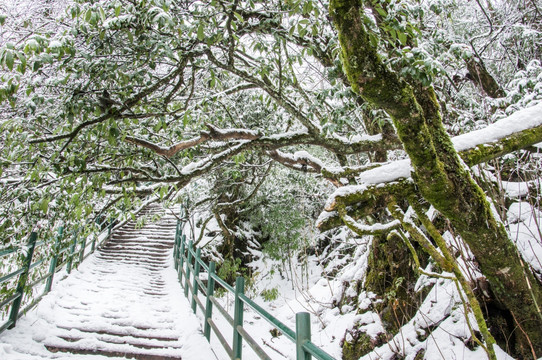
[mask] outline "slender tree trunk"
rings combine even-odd
[[[469,170],[463,165],[442,124],[440,108],[432,88],[413,88],[384,65],[371,41],[363,21],[363,9],[358,0],[331,0],[330,13],[338,30],[343,66],[354,91],[377,107],[385,110],[393,120],[399,137],[410,159],[414,170],[412,175],[422,195],[438,210],[449,219],[473,252],[483,273],[488,279],[497,298],[513,315],[519,328],[518,336],[519,352],[525,355],[534,356],[533,351],[542,356],[542,320],[540,312],[533,302],[542,303],[542,288],[531,272],[525,271],[514,245],[509,238],[502,223],[494,217],[484,193],[471,177]]]

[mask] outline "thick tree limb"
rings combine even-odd
[[[143,147],[147,148],[153,151],[157,154],[170,158],[180,151],[200,144],[205,141],[209,139],[209,134],[204,132],[203,131],[199,137],[184,141],[171,146],[167,148],[163,147],[143,139],[129,136],[125,136],[125,140],[130,143]]]
[[[454,137],[452,141],[461,158],[470,166],[476,165],[537,143],[542,142],[542,103],[533,107],[521,110],[504,119],[498,121],[483,129]],[[351,207],[349,213],[354,219],[369,215],[374,203],[365,203],[366,198],[373,196],[377,199],[381,200],[382,189],[386,189],[392,194],[398,195],[396,183],[408,180],[412,182],[410,163],[407,159],[387,164],[367,170],[358,175],[358,186],[347,186],[336,191],[329,199],[325,210],[334,213],[322,216],[326,221],[317,225],[323,231],[342,225],[340,218],[336,210],[339,203]],[[415,189],[412,187],[409,191],[403,192],[403,197]],[[367,207],[367,211],[361,211],[363,207]]]
[[[487,277],[497,299],[518,319],[525,333],[518,337],[518,345],[523,353],[530,343],[535,344],[535,351],[542,355],[542,319],[533,302],[542,303],[542,288],[531,272],[525,271],[517,250],[501,222],[496,218],[484,193],[474,180],[458,155],[442,123],[440,107],[434,91],[431,87],[411,86],[384,63],[366,25],[369,20],[363,8],[364,1],[354,0],[330,0],[330,14],[338,31],[343,66],[354,91],[376,106],[386,111],[392,119],[400,139],[410,159],[413,170],[413,178],[421,195],[448,219],[467,244],[479,263],[481,271]]]

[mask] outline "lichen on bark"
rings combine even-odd
[[[464,166],[442,124],[440,108],[435,93],[431,87],[412,86],[387,67],[379,56],[376,48],[371,42],[370,35],[364,24],[364,10],[359,0],[332,0],[330,4],[330,14],[338,31],[343,67],[354,91],[375,107],[385,110],[393,120],[399,138],[411,161],[413,172],[412,176],[422,196],[448,219],[471,249],[479,264],[482,272],[488,279],[499,302],[513,314],[517,324],[526,336],[518,335],[517,353],[525,356],[542,355],[542,315],[536,304],[542,304],[542,287],[528,269],[524,269],[522,262],[502,223],[492,213],[486,196],[470,175],[469,169]]]

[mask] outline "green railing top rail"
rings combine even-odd
[[[73,232],[77,231],[93,222],[96,222],[96,225],[101,228],[106,223],[114,221],[111,217],[102,218],[104,219],[100,222],[97,221],[103,217],[99,213],[94,220],[88,220],[84,225],[78,226],[71,231]],[[11,245],[5,248],[0,248],[0,258],[17,252],[23,249],[28,247],[28,244],[22,245],[17,246]],[[45,241],[40,241],[35,244],[36,248],[45,244]],[[100,234],[104,233],[108,229],[105,229],[101,231],[98,233]],[[59,229],[64,228],[64,226],[60,226]]]
[[[54,274],[65,265],[68,273],[72,270],[74,258],[81,262],[94,251],[97,241],[102,238],[101,242],[105,241],[110,235],[114,220],[107,218],[97,225],[101,228],[107,221],[110,225],[97,233],[91,234],[94,240],[87,242],[88,236],[78,237],[77,235],[82,227],[75,228],[68,236],[64,236],[64,228],[60,227],[57,232],[56,239],[50,253],[41,255],[37,260],[32,260],[35,250],[39,247],[45,245],[46,241],[37,241],[38,233],[32,231],[27,244],[19,246],[13,246],[0,250],[0,258],[21,252],[23,256],[23,263],[20,268],[13,270],[9,273],[0,277],[0,285],[18,277],[16,284],[16,289],[12,288],[13,294],[7,293],[5,298],[0,301],[0,312],[7,306],[11,305],[7,321],[0,325],[0,333],[15,326],[18,318],[42,299],[52,288]],[[46,280],[44,291],[39,295],[28,299],[28,303],[24,309],[20,311],[25,292]],[[38,274],[36,279],[29,283],[30,272],[44,264],[46,260],[50,260],[48,271],[44,275]],[[85,250],[90,246],[91,250],[85,255]],[[63,242],[66,246],[60,247]],[[41,271],[47,271],[44,267]],[[92,222],[88,220],[87,225]],[[78,244],[80,248],[76,251]]]
[[[1,257],[17,252],[19,249],[19,247],[10,247],[0,250],[0,257]]]
[[[310,360],[312,356],[319,360],[335,360],[334,358],[310,341],[310,316],[307,312],[296,313],[296,330],[294,331],[271,314],[266,310],[244,294],[244,277],[237,277],[235,288],[231,286],[215,272],[215,263],[206,264],[201,258],[201,250],[193,248],[193,241],[186,242],[186,238],[182,233],[183,223],[178,221],[175,240],[174,257],[175,266],[178,271],[180,284],[184,287],[185,296],[189,296],[189,289],[192,293],[192,309],[195,313],[198,307],[205,313],[204,334],[209,341],[211,328],[232,360],[241,360],[242,348],[241,342],[244,339],[260,359],[270,359],[263,349],[250,335],[243,327],[243,311],[245,305],[250,308],[294,343],[296,347],[296,359]],[[214,296],[214,288],[216,283],[235,296],[235,307],[233,316],[229,315],[227,311],[222,307]],[[229,345],[226,339],[212,319],[212,311],[214,305],[233,328],[234,334],[232,346]],[[207,273],[207,288],[199,277],[202,270]],[[198,296],[199,291],[206,297],[205,307]],[[183,275],[186,279],[183,286]]]
[[[54,275],[65,266],[67,273],[71,272],[72,266],[83,261],[99,246],[111,236],[112,231],[122,226],[129,221],[129,217],[121,221],[115,218],[100,213],[93,219],[89,219],[82,225],[76,227],[67,234],[62,226],[58,230],[53,246],[37,260],[33,261],[34,250],[48,242],[42,241],[37,241],[38,235],[35,231],[31,233],[27,244],[18,246],[10,246],[0,249],[0,260],[6,256],[16,254],[13,267],[17,266],[18,261],[23,260],[21,267],[17,269],[7,269],[10,273],[4,275],[0,273],[0,286],[18,276],[16,283],[16,289],[10,288],[8,293],[2,295],[6,298],[0,297],[0,312],[4,311],[7,306],[11,304],[8,321],[0,324],[0,333],[15,326],[17,319],[29,309],[38,303],[52,288]],[[85,236],[79,236],[80,230],[94,222],[102,230]],[[40,271],[47,271],[42,265],[48,260],[50,260],[48,271],[44,275],[32,273],[37,279],[29,281],[30,271],[38,267]],[[158,200],[158,197],[150,197],[138,208],[133,213],[138,214],[150,204]],[[44,290],[39,296],[33,296],[36,285],[46,280]],[[20,310],[25,293],[31,288],[31,297],[26,300],[25,308]],[[107,222],[108,226],[103,228]],[[86,251],[90,246],[90,251]]]

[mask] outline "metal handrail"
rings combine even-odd
[[[192,241],[186,241],[186,236],[182,234],[184,224],[180,219],[177,224],[174,249],[174,266],[178,273],[178,279],[184,290],[185,296],[192,302],[192,309],[195,314],[198,307],[204,314],[204,334],[209,342],[212,330],[231,359],[236,360],[242,360],[242,343],[243,339],[248,344],[260,359],[269,360],[270,358],[263,349],[249,334],[243,326],[243,314],[245,305],[253,310],[270,324],[275,327],[296,345],[296,360],[307,360],[313,357],[319,360],[334,360],[334,358],[311,342],[310,327],[310,313],[302,312],[296,314],[296,331],[291,329],[244,294],[244,277],[237,277],[236,284],[234,288],[216,274],[214,261],[207,264],[201,258],[199,249],[195,249]],[[228,292],[234,295],[235,303],[234,314],[230,315],[227,310],[223,308],[214,295],[215,284],[217,284]],[[217,309],[228,323],[232,326],[233,334],[232,346],[229,344],[212,319],[213,306]],[[207,289],[199,277],[202,272],[207,273]],[[200,291],[206,300],[204,306],[198,295]]]
[[[32,231],[27,246],[28,250],[23,259],[23,266],[0,278],[0,284],[4,283],[18,276],[15,292],[0,302],[0,311],[10,304],[8,320],[0,325],[0,333],[16,326],[17,319],[21,317],[25,312],[37,304],[51,289],[54,275],[65,266],[68,273],[71,271],[73,262],[80,263],[90,255],[95,249],[98,244],[98,246],[110,237],[113,223],[112,219],[105,219],[107,220],[97,225],[101,227],[105,222],[109,220],[109,226],[97,234],[92,234],[92,241],[87,241],[88,237],[77,238],[77,234],[78,228],[73,231],[73,239],[68,246],[60,247],[63,231],[62,227],[59,228],[52,254],[50,255],[49,270],[46,274],[31,282],[28,282],[30,271],[41,266],[46,262],[47,258],[42,257],[33,262],[32,259],[35,249],[45,244],[45,241],[37,241],[37,233]],[[21,309],[24,295],[27,289],[32,289],[37,285],[46,280],[45,290],[42,293],[32,298],[29,304],[22,310]],[[11,254],[15,254],[23,248],[23,246],[18,247],[12,247],[0,250],[0,258]],[[102,236],[103,238],[99,244],[96,243]],[[86,251],[90,246],[90,251]],[[107,232],[106,236],[103,235]]]

